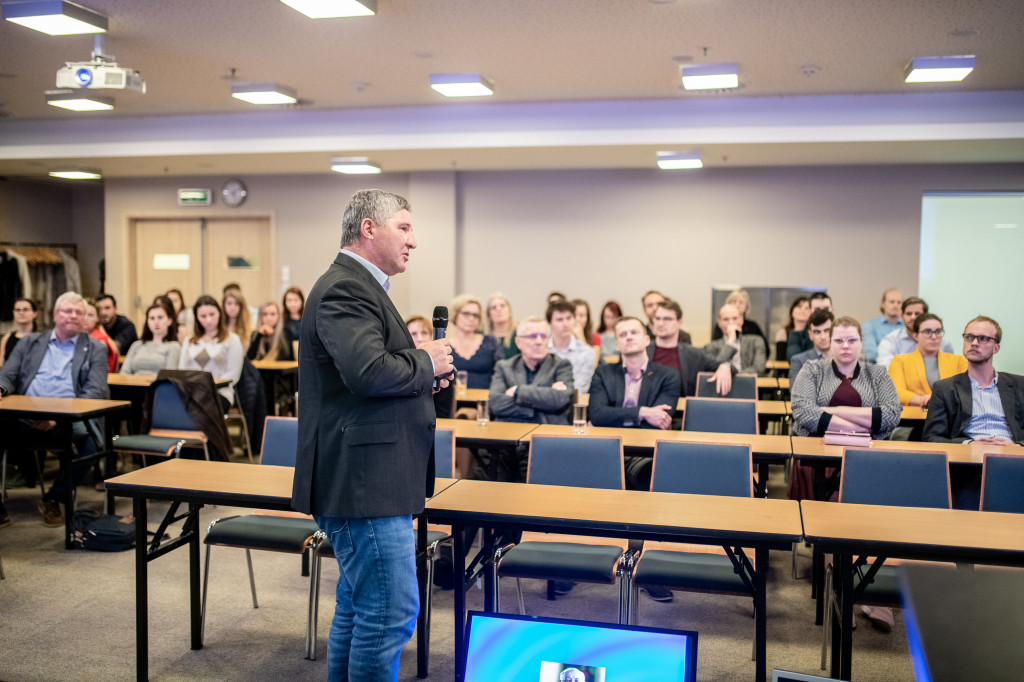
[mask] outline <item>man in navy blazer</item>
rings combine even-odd
[[[380,190],[362,190],[353,196],[342,218],[341,252],[309,292],[301,326],[299,360],[299,436],[293,490],[293,509],[311,514],[330,539],[340,568],[336,607],[328,643],[328,680],[397,679],[400,651],[412,635],[419,606],[411,515],[423,510],[426,495],[432,494],[435,415],[432,397],[433,378],[453,372],[451,346],[446,340],[429,341],[416,348],[403,320],[387,294],[391,276],[405,271],[411,250],[416,248],[408,202],[403,197]]]
[[[81,331],[85,313],[83,297],[74,292],[66,292],[57,298],[53,312],[54,330],[29,334],[20,341],[0,372],[0,397],[14,394],[31,396],[104,399],[109,397],[107,355],[106,346]],[[63,448],[67,444],[58,440],[54,421],[19,421],[6,423],[4,440],[7,447],[42,448]],[[64,525],[64,518],[59,505],[68,492],[65,470],[61,470],[49,491],[45,494],[40,509],[45,525],[55,527]],[[73,442],[80,456],[95,454],[102,439],[102,428],[92,422],[73,422]],[[83,461],[72,466],[72,482],[77,486],[88,473],[92,461]],[[0,502],[0,524],[8,517]]]

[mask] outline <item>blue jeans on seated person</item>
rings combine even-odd
[[[401,650],[413,635],[419,608],[419,591],[416,575],[415,542],[411,516],[360,519],[316,516],[315,520],[331,541],[340,570],[336,593],[337,601],[328,641],[327,656],[328,678],[331,682],[354,680],[373,682],[397,681]]]

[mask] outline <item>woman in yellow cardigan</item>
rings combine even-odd
[[[943,324],[941,319],[934,314],[926,313],[915,318],[910,336],[918,342],[918,348],[913,352],[895,356],[888,369],[897,391],[901,404],[905,405],[926,407],[931,397],[933,382],[967,371],[967,360],[962,356],[939,351],[943,336]]]

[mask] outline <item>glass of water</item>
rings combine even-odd
[[[487,426],[489,422],[489,405],[487,397],[476,401],[477,407],[477,422],[478,426]]]
[[[462,370],[456,371],[456,389],[458,397],[464,397],[466,394],[468,382],[468,371]]]
[[[578,434],[586,433],[587,421],[587,406],[584,404],[575,404],[573,410],[573,433]]]

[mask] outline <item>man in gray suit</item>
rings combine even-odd
[[[432,461],[435,419],[431,387],[435,376],[448,376],[453,370],[450,344],[446,340],[429,341],[416,348],[404,322],[388,296],[389,277],[405,271],[411,250],[417,247],[407,200],[382,190],[362,190],[353,196],[342,218],[341,252],[313,287],[307,299],[301,327],[299,362],[299,437],[293,491],[293,509],[312,514],[331,541],[340,568],[336,608],[328,643],[328,680],[396,680],[401,649],[413,633],[419,604],[411,514],[419,513],[433,487]]]
[[[66,292],[56,299],[53,313],[54,329],[46,332],[35,332],[23,338],[0,370],[0,397],[13,394],[43,397],[104,399],[109,397],[107,378],[108,367],[106,346],[81,331],[85,311],[83,298],[75,292]],[[10,447],[63,449],[66,445],[55,430],[56,422],[19,420],[5,423],[4,446]],[[53,527],[65,525],[59,502],[68,497],[67,472],[62,469],[51,488],[44,496],[40,508],[44,524]],[[73,422],[72,433],[75,448],[82,459],[98,451],[97,443],[102,442],[101,428],[93,422]],[[88,473],[92,461],[86,460],[72,465],[71,478],[76,487]],[[0,526],[9,517],[0,502]]]
[[[723,353],[731,359],[731,363],[738,372],[756,373],[759,377],[765,374],[767,357],[767,351],[764,339],[755,334],[742,334],[743,317],[734,305],[726,304],[719,309],[718,326],[723,331],[723,337],[704,346],[704,351],[713,357],[721,357]]]

